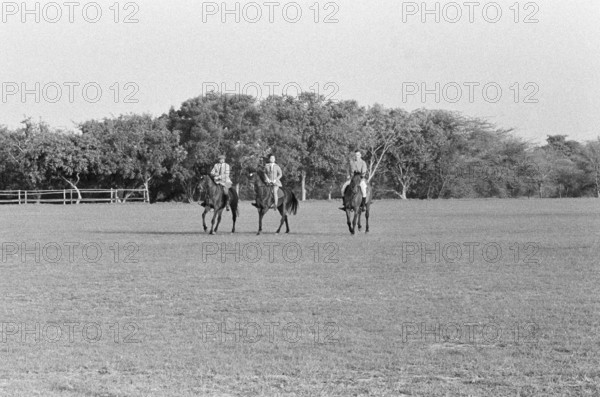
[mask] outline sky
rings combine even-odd
[[[356,100],[365,107],[377,103],[410,111],[418,108],[447,109],[487,119],[501,128],[514,128],[514,134],[533,143],[542,143],[548,135],[562,134],[579,141],[595,140],[600,134],[600,0],[562,1],[557,0],[482,2],[322,1],[206,2],[185,0],[121,2],[109,1],[58,2],[0,2],[0,123],[14,129],[27,116],[48,122],[52,126],[73,129],[79,122],[130,113],[148,113],[158,116],[187,100],[212,90],[265,97],[270,93],[295,95],[299,91],[314,91],[334,100]]]

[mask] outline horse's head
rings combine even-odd
[[[204,187],[216,184],[212,175],[207,174],[203,174],[199,176],[200,186]]]
[[[352,192],[356,192],[360,187],[360,184],[362,180],[362,176],[360,172],[355,172],[353,176],[352,177],[350,184],[350,189]]]
[[[263,170],[259,168],[259,169],[254,170],[254,169],[249,170],[249,177],[253,180],[259,185],[265,185],[267,184],[266,180],[266,176]]]

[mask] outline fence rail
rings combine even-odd
[[[20,204],[47,203],[61,203],[64,205],[68,204],[87,203],[119,203],[139,201],[149,203],[149,196],[147,190],[143,189],[79,189],[80,199],[76,189],[63,189],[61,190],[0,190],[0,204]]]

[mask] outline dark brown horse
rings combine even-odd
[[[211,228],[210,233],[211,235],[217,232],[221,219],[223,210],[227,204],[226,198],[223,192],[223,187],[215,182],[212,176],[208,175],[204,175],[200,177],[203,190],[204,201],[206,204],[202,217],[204,231],[207,232],[207,227],[205,221],[206,214],[212,209],[214,209],[214,214],[211,223]],[[236,190],[230,187],[228,196],[233,218],[233,224],[232,233],[235,233],[235,226],[236,220],[239,215],[238,204],[239,200]],[[218,221],[215,227],[215,219]]]
[[[258,208],[259,218],[259,229],[257,235],[259,235],[262,231],[262,220],[264,216],[274,204],[274,193],[273,186],[267,183],[265,174],[263,170],[259,170],[250,174],[254,185],[256,197],[256,203],[251,204]],[[278,199],[278,204],[277,208],[281,215],[281,219],[279,227],[276,232],[279,233],[285,221],[286,229],[286,233],[290,232],[288,221],[288,213],[296,214],[299,206],[298,201],[293,192],[290,191],[284,188],[279,188],[279,191],[283,193],[283,197]]]
[[[362,227],[361,224],[361,214],[362,210],[361,206],[362,198],[362,193],[360,187],[360,183],[362,178],[360,173],[355,173],[351,180],[350,184],[346,188],[344,194],[344,205],[347,218],[347,223],[350,233],[354,236],[358,217],[358,230],[360,231]],[[372,199],[372,189],[370,184],[367,185],[367,196],[365,202],[365,210],[366,228],[365,233],[369,233],[369,221],[370,207]],[[350,212],[354,210],[354,217],[352,223],[350,217]]]

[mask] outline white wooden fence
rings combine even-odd
[[[75,189],[64,189],[62,190],[0,190],[0,204],[23,204],[50,203],[75,204],[79,201],[81,203],[112,203],[141,201],[146,203],[150,202],[147,190],[143,189],[79,189],[82,198],[80,200]]]

